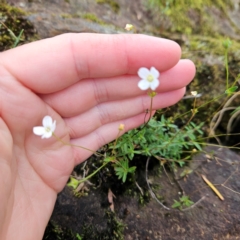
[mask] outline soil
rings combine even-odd
[[[183,194],[189,196],[192,201],[197,202],[202,199],[200,203],[186,211],[174,210],[165,210],[156,200],[152,199],[142,204],[139,203],[139,198],[131,196],[127,194],[118,193],[118,187],[115,180],[116,186],[111,185],[111,189],[115,196],[114,201],[115,217],[113,217],[109,207],[108,198],[108,194],[104,186],[95,189],[92,187],[87,196],[77,198],[68,186],[59,194],[51,220],[55,225],[64,227],[80,234],[85,239],[122,239],[116,235],[116,230],[124,224],[123,239],[153,239],[175,240],[184,239],[188,240],[209,239],[239,239],[240,223],[239,210],[240,212],[240,185],[238,167],[240,163],[240,156],[228,149],[212,147],[206,147],[205,152],[195,156],[189,167],[193,172],[186,177],[176,181],[177,176],[168,171],[168,176],[163,172],[157,177],[155,169],[150,166],[149,171],[149,178],[154,185],[160,185],[154,192],[161,200],[164,205],[170,208],[173,203],[173,199],[177,200]],[[201,177],[202,174],[206,176],[211,183],[216,184],[216,186],[224,198],[223,202],[206,184]],[[138,171],[138,176],[136,180],[141,188],[146,189],[145,176],[145,170]],[[47,231],[44,239],[55,239],[55,235],[51,238]],[[140,193],[136,185],[132,190]],[[146,163],[146,159],[142,159],[142,163]],[[75,239],[66,237],[62,239]]]
[[[134,161],[140,162],[137,173],[134,178],[123,184],[115,177],[105,171],[101,171],[92,181],[95,185],[85,184],[86,189],[78,194],[81,196],[76,196],[71,188],[67,186],[59,193],[53,213],[46,230],[44,238],[49,240],[62,239],[94,239],[138,239],[143,240],[148,239],[177,240],[240,239],[240,182],[238,168],[240,161],[239,154],[226,148],[208,147],[200,154],[195,156],[186,170],[192,169],[192,173],[184,177],[178,177],[184,169],[180,169],[178,173],[174,173],[166,169],[167,173],[162,169],[160,173],[158,160],[150,159],[148,179],[158,199],[171,210],[166,210],[150,195],[145,176],[146,172],[145,167],[147,159],[143,157]],[[146,1],[142,0],[129,1],[125,0],[110,1],[82,0],[44,0],[40,1],[12,0],[9,3],[25,11],[27,15],[22,18],[32,27],[25,33],[40,39],[51,37],[68,32],[125,33],[124,27],[128,22],[136,26],[136,32],[143,32],[149,34],[167,36],[181,43],[189,41],[184,34],[168,32],[167,28],[163,30],[164,26],[171,26],[170,21],[166,20],[159,22],[146,7]],[[215,9],[208,9],[208,13],[215,10],[215,29],[236,39],[240,39],[239,30],[230,23],[233,22],[238,23],[239,9],[236,7],[226,19]],[[193,207],[186,211],[171,208],[173,202],[183,195],[187,195],[197,204]],[[215,184],[225,200],[220,199],[203,180],[201,175],[205,175],[211,183]],[[114,212],[111,211],[108,196],[109,188],[113,192]],[[96,159],[90,159],[87,164],[90,165]],[[75,172],[80,172],[81,166],[77,166]],[[239,5],[239,1],[234,1],[235,6]],[[31,37],[26,37],[26,42],[30,41]]]

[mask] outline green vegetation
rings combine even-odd
[[[175,200],[174,201],[174,205],[173,203],[172,208],[177,208],[181,210],[185,207],[189,207],[195,203],[191,201],[188,196],[183,196],[179,198],[179,201]]]
[[[166,159],[170,162],[172,167],[175,168],[177,163],[178,165],[183,166],[185,162],[190,156],[183,158],[184,151],[192,152],[193,148],[197,148],[200,152],[201,148],[197,140],[197,136],[200,136],[204,133],[200,130],[203,124],[198,125],[198,126],[191,122],[182,129],[179,129],[179,127],[173,123],[172,119],[166,119],[162,114],[160,120],[151,119],[149,123],[144,128],[139,130],[135,129],[123,135],[118,141],[116,145],[110,143],[110,149],[114,149],[116,152],[116,159],[114,166],[117,175],[124,183],[126,180],[127,174],[133,173],[136,167],[129,167],[129,160],[132,160],[136,153],[145,156],[161,156],[161,158]]]
[[[240,65],[240,44],[238,40],[234,39],[234,35],[239,35],[240,31],[239,29],[229,16],[227,12],[234,8],[230,1],[216,0],[197,1],[183,0],[179,1],[169,0],[149,0],[147,6],[151,11],[155,28],[152,29],[156,35],[160,35],[177,41],[182,46],[182,58],[189,58],[195,63],[197,71],[193,82],[188,86],[187,91],[188,95],[192,91],[197,91],[203,95],[197,101],[197,106],[202,106],[200,113],[196,114],[195,123],[198,124],[205,121],[205,125],[209,124],[219,106],[228,99],[224,94],[226,89],[227,81],[234,82],[239,73]],[[188,112],[191,107],[191,100],[184,100],[167,112],[165,116],[176,118],[180,115],[184,117],[180,120],[184,123],[188,121],[189,116],[183,113]],[[223,45],[227,38],[231,38],[231,47],[227,49],[228,55],[226,59],[226,50]],[[228,61],[229,71],[226,71],[226,60]],[[225,33],[232,33],[233,38]],[[222,93],[222,97],[218,96]]]
[[[1,51],[17,46],[17,45],[32,41],[36,38],[35,31],[33,27],[24,17],[27,13],[17,8],[8,5],[4,3],[0,3],[0,51]]]
[[[83,233],[81,234],[82,238],[82,240],[94,240],[98,239],[111,240],[123,240],[124,238],[123,232],[124,228],[124,225],[121,220],[116,217],[115,213],[114,213],[110,211],[106,211],[105,214],[105,216],[107,224],[106,231],[104,232],[99,232],[94,225],[84,225],[83,228]]]
[[[202,150],[202,146],[208,144],[209,139],[214,138],[220,143],[217,134],[225,135],[231,133],[236,120],[240,114],[240,102],[237,98],[239,94],[236,84],[240,79],[240,45],[239,41],[227,37],[219,31],[213,29],[215,19],[213,18],[211,10],[216,8],[229,20],[233,29],[240,32],[226,14],[226,9],[233,6],[227,6],[224,0],[191,1],[187,0],[176,1],[172,0],[149,0],[149,5],[154,16],[167,25],[154,28],[154,32],[175,40],[181,44],[183,51],[183,58],[191,58],[197,67],[197,73],[195,79],[187,89],[187,94],[195,90],[203,95],[199,98],[192,98],[183,100],[178,104],[166,110],[157,112],[156,116],[140,128],[132,130],[120,137],[114,142],[102,148],[98,155],[100,159],[94,168],[90,169],[86,178],[79,180],[71,177],[68,186],[76,190],[80,183],[93,176],[97,178],[100,172],[108,180],[121,181],[128,184],[136,178],[135,173],[138,167],[143,167],[140,160],[137,165],[135,159],[143,156],[141,160],[150,157],[159,160],[159,168],[163,168],[166,162],[169,170],[176,172],[179,168],[188,165],[194,153]],[[1,19],[0,26],[0,47],[1,51],[32,40],[34,29],[23,17],[26,13],[5,4],[0,4],[0,15]],[[123,239],[124,224],[111,212],[106,212],[106,217],[110,231],[103,234],[101,239]],[[64,233],[63,229],[56,225],[52,224],[56,239],[66,239],[67,235],[75,239],[93,239],[99,235],[92,226],[84,226],[84,231],[80,235],[69,230]],[[173,202],[172,208],[181,210],[194,204],[187,196],[183,196]],[[80,17],[102,25],[106,24],[93,13],[85,13],[80,15],[73,16],[68,14],[62,14],[63,18]],[[115,1],[107,0],[96,0],[98,4],[108,3],[115,12],[119,12],[119,6]],[[231,104],[233,108],[227,116],[221,114],[221,110],[227,109]],[[151,195],[145,188],[139,202],[144,203],[144,197]],[[184,177],[193,172],[190,168],[181,173],[180,177]],[[84,194],[74,193],[78,196],[87,196]],[[221,124],[221,131],[217,128]],[[124,192],[133,191],[128,189]]]
[[[178,1],[170,0],[148,0],[148,4],[149,6],[155,14],[158,14],[158,17],[162,20],[170,19],[169,28],[172,32],[176,33],[178,32],[186,34],[200,34],[204,32],[204,35],[208,35],[211,36],[215,35],[219,35],[218,31],[213,31],[212,27],[213,27],[214,20],[211,15],[211,8],[218,8],[225,17],[227,17],[226,10],[229,6],[230,3],[223,0],[199,0],[201,1],[183,0]]]
[[[112,9],[115,13],[118,13],[120,8],[119,4],[115,1],[113,0],[97,0],[95,1],[99,4],[108,4]]]
[[[97,24],[104,25],[105,23],[105,22],[99,19],[95,14],[91,13],[85,13],[81,15],[82,18],[88,20],[92,22],[99,23]]]
[[[78,233],[75,233],[71,230],[64,227],[60,226],[53,221],[51,221],[49,222],[44,235],[44,239],[49,239],[64,240],[68,239],[75,240],[83,240],[82,236]]]

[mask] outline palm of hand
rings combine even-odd
[[[12,77],[8,77],[6,82],[3,80],[1,86],[9,91],[7,92],[2,92],[1,96],[4,101],[1,106],[2,108],[2,118],[0,124],[1,136],[0,134],[1,157],[5,157],[0,169],[1,173],[2,183],[0,197],[2,203],[6,203],[7,207],[3,204],[0,205],[5,208],[0,211],[6,213],[6,219],[2,219],[6,223],[10,221],[10,229],[19,229],[14,233],[19,235],[19,231],[27,231],[21,226],[24,221],[29,221],[28,226],[35,225],[40,229],[44,229],[46,222],[50,215],[55,202],[57,192],[61,190],[66,182],[73,168],[74,164],[73,151],[71,147],[68,147],[52,139],[43,140],[33,134],[32,127],[41,124],[40,120],[44,115],[48,114],[57,118],[59,136],[66,140],[70,138],[65,124],[58,114],[40,98],[28,89],[23,86]],[[14,207],[10,215],[9,208]],[[33,232],[33,236],[38,236],[37,232]],[[13,232],[7,234],[14,237]],[[4,233],[4,228],[0,232]],[[33,231],[37,230],[33,227]]]
[[[154,109],[165,107],[173,104],[181,98],[184,93],[184,87],[192,78],[194,74],[194,66],[189,60],[173,66],[178,62],[179,54],[179,47],[172,42],[162,39],[162,46],[157,50],[163,54],[171,54],[168,60],[151,59],[159,43],[157,39],[144,36],[135,36],[138,41],[139,46],[144,45],[146,48],[146,40],[149,40],[149,46],[146,53],[136,51],[135,41],[131,41],[131,37],[105,36],[96,39],[96,35],[64,35],[64,36],[22,47],[0,55],[0,144],[1,148],[0,159],[0,174],[1,184],[0,201],[0,237],[4,239],[41,239],[46,225],[53,209],[57,194],[64,186],[74,166],[87,158],[92,153],[85,150],[64,145],[53,137],[49,139],[43,139],[33,134],[32,127],[41,125],[42,118],[49,114],[57,123],[55,134],[64,141],[86,147],[95,151],[102,145],[114,139],[117,135],[119,123],[125,123],[126,131],[142,124],[144,120],[145,111],[149,106],[150,100],[148,96],[137,88],[138,78],[134,75],[139,67],[150,65],[167,72],[162,74],[161,93],[154,98]],[[20,63],[38,56],[26,69],[16,66]],[[170,84],[168,80],[174,76],[178,76],[178,81]],[[82,44],[89,44],[90,48],[81,49],[80,39]],[[78,59],[81,54],[87,58],[82,62]],[[115,48],[116,41],[121,51]],[[42,74],[43,69],[47,69],[48,73]],[[36,50],[40,47],[42,55]],[[127,38],[129,46],[125,47]],[[9,57],[15,54],[16,59]],[[184,76],[180,76],[182,72],[186,72]],[[98,66],[101,60],[103,66]],[[57,55],[61,51],[61,56]],[[57,60],[58,64],[53,64]]]

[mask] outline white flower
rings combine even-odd
[[[131,31],[133,29],[133,25],[131,24],[126,24],[125,28],[127,31]]]
[[[43,126],[37,126],[33,128],[33,133],[36,135],[41,136],[42,140],[44,138],[50,138],[55,130],[56,126],[56,120],[53,122],[52,118],[49,116],[45,116],[42,121]]]
[[[142,90],[148,90],[146,89],[150,88],[154,91],[159,85],[160,83],[158,79],[160,75],[160,73],[153,67],[151,67],[149,71],[147,68],[140,68],[138,71],[138,75],[141,79],[138,84],[138,87]]]
[[[193,96],[197,96],[198,92],[196,91],[191,91],[191,93]]]

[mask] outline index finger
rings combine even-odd
[[[95,34],[82,33],[78,34],[65,34],[49,39],[42,40],[7,51],[0,54],[0,63],[19,81],[27,87],[38,93],[52,93],[63,89],[82,79],[91,78],[113,77],[128,74],[136,74],[139,67],[145,67],[150,68],[152,65],[160,71],[164,71],[174,66],[179,60],[181,52],[180,48],[178,44],[170,40],[143,35],[129,34],[108,35],[104,34]]]

